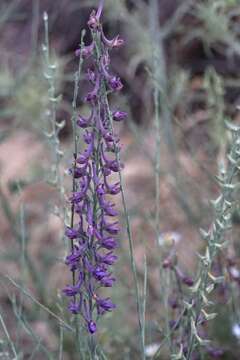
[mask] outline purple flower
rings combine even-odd
[[[81,306],[79,302],[78,303],[74,301],[71,301],[68,306],[69,311],[73,314],[77,314],[80,313],[81,309]]]
[[[95,71],[89,68],[87,71],[87,80],[93,84],[95,84],[96,80],[96,73],[94,72]]]
[[[109,80],[109,84],[112,89],[112,90],[116,91],[120,91],[123,87],[123,85],[120,78],[116,76],[114,76]]]
[[[177,309],[179,305],[178,302],[177,298],[175,297],[170,297],[168,302],[170,307],[173,309]]]
[[[71,297],[77,295],[79,291],[79,287],[77,286],[67,285],[62,291],[65,295]]]
[[[86,128],[90,126],[90,119],[82,118],[84,117],[79,116],[78,120],[77,121],[77,125],[82,128]]]
[[[110,61],[108,55],[108,54],[104,57],[102,57],[100,61],[101,65],[101,71],[105,79],[108,83],[111,90],[116,91],[120,91],[123,87],[123,85],[120,78],[118,76],[114,75],[113,76],[110,74],[108,69]]]
[[[102,286],[107,287],[112,287],[114,283],[116,280],[113,276],[112,278],[109,274],[109,276],[102,278],[101,281]]]
[[[86,130],[83,135],[83,138],[86,144],[91,144],[93,142],[94,138],[92,133],[87,130]]]
[[[113,303],[112,302],[110,298],[100,299],[102,298],[97,298],[96,303],[97,303],[98,311],[99,314],[102,314],[107,311],[109,312],[116,308],[116,305]]]
[[[75,170],[74,168],[73,172],[75,178],[80,178],[84,176],[85,174],[86,176],[87,164],[84,165],[86,166],[79,167],[75,167]]]
[[[184,284],[190,287],[193,286],[194,282],[192,278],[183,274],[179,267],[176,266],[175,268],[175,272],[180,281]]]
[[[91,156],[94,149],[94,141],[92,138],[92,140],[88,145],[88,146],[84,151],[77,159],[77,163],[82,164],[86,164],[88,161],[90,156]]]
[[[105,193],[105,189],[103,184],[99,184],[98,186],[97,184],[96,191],[97,195],[100,197],[102,197]]]
[[[104,256],[100,255],[99,254],[99,258],[100,262],[101,262],[107,265],[111,265],[115,263],[117,261],[118,257],[111,252],[110,252],[105,255]]]
[[[97,76],[96,80],[95,85],[92,91],[88,93],[86,97],[85,96],[85,101],[88,102],[94,102],[92,103],[96,102],[97,98],[98,98],[98,94],[100,87],[100,75],[97,75]]]
[[[97,331],[97,327],[95,322],[91,320],[88,322],[88,329],[91,334],[93,334]]]
[[[79,116],[77,122],[76,122],[78,126],[82,128],[86,128],[91,126],[95,116],[96,115],[95,108],[92,108],[91,111],[91,113],[89,117],[87,118],[85,118],[81,116]]]
[[[102,147],[101,153],[105,168],[107,168],[112,171],[115,172],[119,172],[123,167],[123,165],[116,160],[112,160],[108,159],[105,153],[106,148]],[[110,175],[109,174],[108,172],[108,174],[104,174],[105,176],[105,182],[106,180],[106,176]]]
[[[97,266],[93,273],[94,273],[95,278],[98,280],[100,280],[105,277],[109,275],[108,274],[105,267],[103,266],[99,266],[101,265]]]
[[[67,265],[76,266],[78,265],[78,263],[86,248],[86,245],[81,245],[83,246],[75,246],[75,248],[73,252],[71,252],[71,254],[67,256],[65,262]]]
[[[127,113],[122,111],[114,111],[112,114],[113,120],[117,121],[121,121],[123,120],[127,117]]]
[[[117,247],[117,243],[115,239],[111,237],[110,237],[103,239],[101,243],[101,245],[102,247],[107,249],[110,250],[115,249]]]
[[[182,282],[186,285],[190,287],[193,286],[194,282],[192,278],[188,276],[184,276],[182,279]]]
[[[110,40],[105,37],[100,20],[104,1],[100,0],[97,11],[92,11],[88,23],[92,33],[97,34],[89,45],[76,50],[76,55],[82,57],[84,61],[88,61],[86,77],[91,89],[84,98],[85,106],[89,107],[90,115],[86,117],[79,115],[75,123],[82,129],[82,136],[85,146],[83,150],[74,154],[73,165],[69,172],[73,179],[73,189],[70,201],[71,217],[72,221],[71,226],[67,227],[65,234],[71,242],[71,250],[66,257],[65,264],[69,267],[73,281],[72,285],[68,285],[63,289],[63,293],[69,300],[68,310],[73,314],[81,314],[86,330],[93,335],[97,330],[97,321],[100,315],[113,310],[116,306],[109,297],[101,298],[96,295],[100,288],[111,288],[117,280],[112,274],[112,268],[117,260],[114,250],[119,246],[116,237],[120,229],[118,221],[114,218],[118,215],[112,197],[121,191],[120,182],[112,182],[109,175],[120,172],[123,167],[117,155],[120,151],[120,140],[113,130],[111,124],[111,120],[120,121],[124,119],[127,114],[121,110],[114,111],[109,108],[107,96],[110,90],[115,91],[121,90],[123,86],[119,77],[111,73],[110,51],[121,46],[125,42],[118,35]],[[99,39],[101,44],[95,42],[95,38]],[[103,91],[107,87],[107,92]],[[110,223],[109,218],[113,219]]]
[[[114,217],[118,215],[118,213],[114,208],[115,206],[116,205],[110,202],[108,202],[104,200],[104,196],[100,196],[99,201],[103,210],[107,216],[112,216]]]
[[[104,220],[104,227],[105,231],[106,231],[111,234],[114,235],[116,235],[119,231],[119,229],[118,222],[110,223],[106,223]]]
[[[78,231],[76,229],[68,227],[65,231],[65,235],[70,239],[76,239],[78,236]]]
[[[121,190],[120,184],[119,182],[112,185],[109,185],[107,182],[106,178],[104,178],[104,181],[106,188],[108,194],[114,195],[118,194]],[[113,169],[113,167],[110,168]]]

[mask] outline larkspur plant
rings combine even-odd
[[[126,117],[126,113],[119,110],[110,111],[108,103],[108,93],[119,92],[123,87],[120,78],[110,73],[110,50],[123,46],[123,40],[118,36],[111,40],[106,38],[100,20],[103,8],[104,1],[100,1],[97,12],[93,9],[88,22],[92,37],[91,45],[79,47],[76,51],[76,55],[87,61],[88,67],[86,76],[93,89],[86,96],[84,101],[90,108],[90,117],[78,116],[77,126],[83,129],[83,140],[86,146],[83,152],[74,154],[74,161],[70,172],[73,177],[73,193],[70,199],[71,207],[71,224],[66,230],[66,235],[71,241],[71,251],[65,261],[72,273],[72,284],[65,287],[62,292],[70,299],[68,310],[74,314],[80,314],[84,321],[85,327],[90,334],[94,334],[97,330],[97,319],[105,313],[113,310],[116,306],[109,297],[103,297],[101,288],[112,287],[116,280],[111,271],[111,266],[118,260],[114,252],[118,245],[116,237],[119,232],[119,223],[115,218],[117,214],[114,203],[109,199],[112,195],[116,195],[122,190],[119,182],[111,183],[111,176],[120,171],[123,165],[119,162],[120,138],[113,132],[112,121],[121,121]]]

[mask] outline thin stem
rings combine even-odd
[[[142,336],[143,340],[142,340],[144,344],[144,349],[145,347],[145,332],[146,314],[146,308],[147,290],[147,263],[146,254],[144,257],[144,281],[143,290],[143,294],[142,299],[143,297],[142,304]]]
[[[2,206],[2,208],[8,221],[11,225],[11,229],[14,237],[21,248],[22,246],[22,234],[20,233],[16,223],[15,214],[13,214],[12,210],[0,186],[0,202]],[[41,275],[37,269],[36,268],[34,263],[29,255],[26,247],[25,246],[25,251],[24,258],[26,266],[31,277],[33,281],[37,288],[39,296],[41,300],[45,298],[45,289],[43,283],[43,281]]]
[[[72,127],[73,137],[74,147],[73,156],[74,160],[73,164],[72,183],[72,193],[75,193],[77,189],[75,178],[76,162],[78,150],[78,138],[76,122],[77,118],[77,101],[79,89],[79,85],[83,60],[82,55],[82,50],[80,53],[80,57],[79,61],[78,70],[75,74],[74,91],[73,99],[72,104],[73,112],[71,120],[72,120]],[[70,223],[70,227],[73,228],[74,224],[75,204],[73,200],[71,207]],[[81,36],[81,40],[80,49],[82,49],[84,45],[84,41],[85,31],[82,31]],[[72,281],[73,287],[75,284],[75,272],[73,269],[72,274]],[[71,250],[73,253],[74,247],[74,241],[75,240],[71,239]]]
[[[19,358],[18,357],[14,344],[14,343],[11,338],[6,326],[3,318],[1,314],[1,311],[0,313],[0,322],[2,326],[4,332],[9,343],[13,353],[15,359]]]
[[[161,36],[161,29],[159,29],[158,8],[158,4],[157,0],[151,0],[150,7],[150,30],[152,42],[152,59],[154,94],[153,92],[154,102],[154,113],[155,117],[154,121],[155,129],[155,144],[156,148],[155,163],[155,221],[156,245],[158,250],[159,246],[160,228],[160,156],[161,134],[162,128],[165,123],[165,135],[167,140],[168,138],[166,128],[169,128],[171,120],[170,115],[167,109],[167,105],[163,103],[163,125],[161,122],[160,117],[161,89],[163,94],[166,96],[166,80],[165,76],[166,68],[163,46]],[[163,256],[163,247],[160,248],[159,261],[160,293],[160,297],[164,307],[164,316],[165,328],[167,335],[168,346],[171,350],[171,334],[169,325],[168,304],[168,288],[169,284],[168,280],[169,274],[163,274],[164,270],[162,266]]]
[[[155,124],[155,131],[156,129],[155,136],[156,151],[155,160],[155,193],[156,191],[155,203],[156,211],[155,216],[156,238],[156,242],[158,247],[158,241],[160,233],[160,150],[161,136],[160,113],[160,95],[159,88],[156,83],[159,79],[158,63],[159,61],[158,47],[152,43],[153,47],[153,61],[154,85],[154,102]],[[156,30],[156,22],[157,22],[156,18],[158,7],[156,1],[152,1],[152,6],[150,7],[151,11],[150,18],[151,16],[151,33],[153,37]],[[156,35],[155,37],[154,42],[156,42]]]
[[[21,281],[23,285],[24,281],[24,280],[27,267],[26,264],[26,237],[25,218],[25,212],[24,205],[22,202],[20,205],[20,219],[21,239],[21,261],[20,265]],[[19,313],[22,314],[23,312],[23,296],[21,292],[19,299]],[[19,339],[20,331],[20,325],[18,321],[16,328],[17,336],[16,342],[17,346],[18,346],[20,338]],[[20,191],[22,189],[19,189],[19,193]]]
[[[80,52],[80,56],[79,60],[78,69],[76,73],[75,72],[74,90],[72,103],[72,107],[73,111],[71,119],[72,125],[73,147],[73,160],[74,158],[72,173],[72,193],[74,194],[77,190],[77,186],[75,178],[75,172],[77,163],[76,162],[78,150],[78,141],[79,137],[78,135],[76,123],[77,119],[77,101],[78,97],[81,74],[83,61],[82,54],[82,49],[84,46],[85,29],[81,33]],[[79,320],[78,316],[76,316],[75,321],[75,332],[77,348],[81,357],[82,353],[80,341]],[[75,204],[73,200],[71,207],[70,223],[70,227],[73,228],[74,226]],[[74,287],[76,282],[75,270],[72,270],[72,283]],[[73,254],[74,248],[74,241],[75,240],[71,239],[71,250]],[[76,296],[74,296],[74,301],[76,301]]]
[[[92,336],[90,336],[89,341],[89,345],[91,360],[95,360],[96,358],[96,344],[94,340],[94,337]]]
[[[60,325],[59,332],[60,330],[59,337],[59,360],[63,360],[63,329]]]
[[[25,295],[28,297],[40,307],[57,320],[59,321],[60,325],[66,327],[68,330],[73,331],[72,327],[69,325],[67,323],[54,313],[48,308],[42,304],[36,299],[34,298],[32,294],[20,285],[13,280],[10,276],[7,275],[3,276],[7,279],[17,288]]]

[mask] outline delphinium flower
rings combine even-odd
[[[82,129],[85,148],[81,153],[74,154],[74,163],[70,171],[75,185],[74,190],[70,199],[72,215],[72,223],[66,230],[66,235],[71,243],[71,251],[65,261],[73,275],[71,285],[66,286],[63,292],[69,299],[69,309],[72,314],[81,314],[86,328],[91,335],[97,331],[97,319],[105,313],[113,310],[116,306],[112,301],[109,296],[105,295],[103,288],[112,287],[116,280],[111,269],[117,259],[114,251],[118,247],[117,238],[119,231],[119,224],[116,219],[117,213],[115,205],[110,198],[121,191],[120,183],[113,180],[112,175],[119,172],[123,166],[119,160],[120,140],[113,130],[112,121],[121,121],[126,117],[126,113],[117,109],[110,110],[107,97],[109,93],[119,92],[123,86],[119,77],[110,72],[110,51],[114,48],[118,48],[123,44],[123,40],[118,36],[109,41],[105,35],[100,20],[104,1],[100,1],[98,11],[92,10],[88,23],[92,37],[92,41],[90,45],[82,47],[76,51],[76,55],[82,57],[88,66],[86,76],[92,90],[85,95],[84,102],[90,107],[90,114],[87,118],[79,115],[76,125]]]

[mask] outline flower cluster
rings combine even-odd
[[[97,320],[99,316],[114,309],[116,305],[112,303],[111,299],[102,297],[101,288],[112,287],[116,280],[111,271],[111,266],[116,262],[117,258],[113,251],[117,248],[117,241],[116,237],[119,232],[119,225],[116,219],[117,212],[110,196],[118,194],[121,190],[120,182],[113,182],[112,175],[119,172],[123,165],[119,162],[120,140],[113,130],[112,125],[112,120],[117,121],[123,120],[127,114],[117,109],[110,110],[107,96],[108,92],[118,92],[123,86],[120,79],[116,76],[111,74],[109,69],[110,61],[109,51],[114,48],[118,48],[123,44],[123,40],[118,36],[111,40],[107,39],[104,34],[100,20],[103,7],[103,1],[100,2],[97,12],[93,11],[90,16],[88,23],[92,36],[92,43],[77,50],[76,55],[88,60],[86,75],[92,89],[85,97],[84,102],[91,108],[89,117],[78,116],[77,125],[82,129],[85,148],[81,153],[74,155],[74,163],[70,171],[76,185],[70,200],[74,221],[71,226],[66,229],[66,236],[70,239],[72,246],[71,252],[66,258],[66,263],[73,275],[73,283],[63,288],[63,293],[70,298],[69,309],[73,314],[79,314],[83,317],[87,330],[91,335],[97,331]]]

